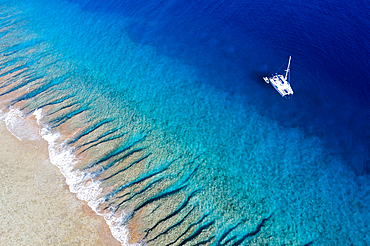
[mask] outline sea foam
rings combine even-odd
[[[7,128],[15,137],[22,141],[27,139],[32,141],[41,139],[37,129],[31,125],[31,123],[25,120],[25,116],[19,109],[15,108],[11,108],[8,112],[4,113],[5,112],[0,112],[0,120],[4,121]]]
[[[93,179],[93,175],[94,174],[77,170],[72,170],[78,161],[71,148],[63,140],[62,142],[58,141],[62,135],[58,132],[52,132],[50,128],[41,122],[42,117],[42,109],[35,110],[33,114],[36,118],[36,119],[39,130],[32,126],[32,122],[27,121],[25,116],[19,109],[11,108],[7,113],[1,112],[0,119],[4,121],[8,130],[21,141],[28,140],[37,140],[41,137],[48,142],[48,150],[50,162],[54,165],[57,166],[65,178],[65,181],[68,185],[71,192],[76,194],[79,199],[87,202],[88,206],[99,216],[103,216],[111,230],[112,235],[125,246],[137,245],[128,243],[129,235],[129,231],[124,225],[127,215],[123,213],[117,214],[113,209],[111,212],[101,211],[97,208],[104,199],[105,198],[98,198],[103,188],[100,188],[100,182]]]

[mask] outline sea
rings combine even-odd
[[[113,235],[123,245],[302,245],[370,245],[370,2],[364,0],[322,1],[284,0],[192,0],[0,0],[0,102],[1,118],[14,135],[28,136],[29,127],[25,127],[18,121],[32,118],[39,135],[47,141],[50,161],[60,169],[70,190],[107,221]],[[290,82],[295,94],[290,98],[283,98],[261,77],[284,73],[291,55]]]

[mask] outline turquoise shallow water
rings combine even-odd
[[[132,33],[132,23],[141,22],[141,16],[120,17],[113,11],[92,11],[80,5],[66,1],[49,2],[40,0],[31,4],[26,1],[1,1],[1,88],[0,99],[4,109],[19,107],[24,114],[38,113],[43,136],[49,140],[51,160],[60,167],[70,186],[98,212],[106,215],[107,219],[120,218],[112,229],[125,246],[127,238],[119,235],[119,227],[127,228],[131,235],[130,243],[140,243],[148,245],[348,245],[365,245],[369,240],[367,223],[369,212],[369,181],[366,175],[359,176],[333,148],[318,134],[311,134],[306,125],[286,124],[268,113],[283,108],[294,108],[296,101],[281,100],[273,89],[257,83],[234,67],[216,67],[212,63],[200,68],[193,59],[187,62],[172,53],[159,50],[154,43],[137,39]],[[244,64],[246,70],[265,67],[253,60],[259,53],[260,44],[256,43],[246,51],[250,62]],[[227,84],[231,80],[230,84],[249,83],[248,90],[226,90]],[[303,116],[287,109],[283,114],[286,119]],[[230,47],[225,52],[232,56],[234,48]],[[259,106],[254,101],[267,97]],[[59,139],[50,137],[59,132]],[[299,92],[305,86],[297,84]],[[260,109],[266,103],[266,112]],[[356,156],[360,161],[366,157]],[[157,26],[156,22],[147,25]],[[208,60],[202,56],[199,60]]]

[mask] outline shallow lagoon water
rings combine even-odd
[[[277,23],[265,18],[263,27],[252,10],[265,9],[262,5],[245,3],[242,15],[233,12],[238,6],[213,3],[208,5],[200,1],[188,6],[172,2],[146,2],[142,6],[131,3],[118,6],[120,2],[66,1],[40,2],[6,1],[2,4],[1,61],[1,104],[5,113],[11,108],[19,108],[24,115],[37,114],[40,134],[49,142],[50,160],[61,169],[71,190],[111,223],[113,234],[125,244],[140,243],[151,245],[251,245],[260,243],[298,245],[348,244],[365,245],[368,240],[368,177],[365,170],[368,159],[367,124],[364,120],[369,113],[359,89],[348,95],[343,84],[322,82],[334,80],[329,69],[318,70],[324,60],[304,46],[291,43],[288,47],[277,41],[270,44],[261,35],[266,32],[274,34]],[[292,83],[295,94],[292,100],[285,100],[259,78],[283,66],[289,52],[292,56]],[[302,38],[300,33],[283,30],[282,35],[292,42],[290,34]],[[291,18],[301,25],[300,18]]]

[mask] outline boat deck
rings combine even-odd
[[[283,96],[293,95],[293,91],[288,81],[284,79],[283,75],[275,75],[274,77],[270,78],[270,81],[273,80],[273,82],[271,82],[274,86],[277,91]]]
[[[284,77],[283,75],[275,75],[275,76],[268,78],[264,78],[265,81],[271,83],[275,89],[275,90],[279,92],[279,94],[283,97],[288,96],[293,94],[293,91],[289,83]]]
[[[263,77],[263,78],[266,83],[270,83],[281,96],[284,97],[288,96],[293,95],[293,91],[288,80],[288,75],[290,75],[289,70],[290,72],[291,55],[289,58],[287,69],[284,71],[286,72],[285,76],[276,74],[277,75],[273,75],[273,77]]]

